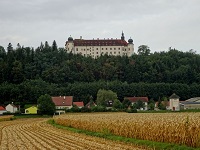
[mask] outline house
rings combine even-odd
[[[38,108],[36,106],[32,106],[26,109],[25,110],[25,114],[37,114],[37,112]]]
[[[180,108],[185,110],[186,109],[200,109],[200,97],[194,97],[196,98],[191,98],[187,100],[183,101],[178,102],[180,103]]]
[[[170,102],[168,101],[161,101],[161,103],[165,108],[166,106],[166,110],[169,110],[170,106],[169,108],[170,105]],[[155,110],[158,110],[158,106],[159,102],[155,102]]]
[[[169,109],[169,110],[176,111],[180,111],[180,107],[179,100],[180,97],[174,93],[169,97],[169,104],[170,102]]]
[[[6,112],[7,112],[5,108],[2,106],[0,106],[0,115],[1,115]]]
[[[145,106],[144,105],[144,110],[148,110],[148,100],[149,102],[148,97],[126,97],[123,99],[127,99],[131,102],[131,106],[132,105],[140,100],[141,101],[143,102]]]
[[[95,104],[93,100],[89,100],[91,101],[89,102],[84,106],[88,108],[89,108],[97,106],[96,103]]]
[[[56,112],[60,114],[61,113],[65,113],[66,108],[67,109],[71,109],[73,105],[73,96],[60,96],[56,97],[52,97],[52,101],[53,101],[56,107]]]
[[[7,109],[5,110],[11,113],[14,113],[18,111],[17,105],[16,107],[14,104],[8,104],[5,108]]]
[[[83,101],[79,102],[73,102],[73,105],[75,105],[80,108],[84,107],[84,105]]]

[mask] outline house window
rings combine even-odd
[[[102,49],[103,51],[103,48]]]
[[[112,50],[112,48],[109,49]]]
[[[98,48],[95,49],[98,50]]]
[[[106,49],[107,51],[107,48]]]
[[[116,48],[113,49],[116,50]]]
[[[78,51],[78,48],[76,48],[76,51]]]
[[[117,49],[120,50],[120,48]]]
[[[95,53],[98,54],[98,52]]]

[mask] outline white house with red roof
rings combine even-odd
[[[124,34],[122,31],[121,39],[112,39],[114,38],[108,39],[92,39],[86,40],[81,38],[83,37],[80,37],[80,39],[74,39],[70,36],[66,42],[65,47],[67,52],[75,54],[80,54],[84,56],[91,56],[92,58],[96,58],[102,55],[108,54],[106,55],[121,56],[125,55],[127,56],[131,56],[134,52],[134,47],[133,40],[130,38],[127,43],[125,40]]]
[[[57,111],[60,115],[60,113],[65,113],[66,108],[67,109],[71,109],[73,105],[73,96],[58,96],[56,97],[52,97],[52,101],[53,101],[56,107],[56,113]]]
[[[148,110],[148,100],[149,102],[148,97],[126,97],[123,99],[128,99],[132,104],[132,105],[140,100],[141,101],[145,104],[144,110]]]
[[[73,105],[75,105],[80,108],[84,107],[84,105],[83,101],[79,102],[73,102]]]
[[[0,115],[1,115],[6,112],[7,112],[5,108],[2,106],[0,106]]]
[[[14,104],[8,104],[5,108],[7,109],[5,110],[11,113],[14,113],[18,111],[17,105],[16,107]]]

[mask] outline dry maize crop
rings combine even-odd
[[[101,138],[89,136],[82,134],[74,133],[66,130],[58,129],[46,123],[47,119],[37,118],[33,119],[22,119],[10,121],[6,121],[0,122],[0,150],[98,150],[110,150],[108,149],[117,150],[131,150],[133,149],[138,150],[143,149],[129,144],[120,142],[116,142],[108,140]]]
[[[69,126],[76,128],[81,129],[98,132],[112,133],[113,134],[132,138],[148,140],[161,142],[176,143],[182,145],[186,145],[192,147],[200,147],[200,113],[131,113],[88,113],[86,114],[67,114],[55,117],[54,118],[55,122],[62,125]]]

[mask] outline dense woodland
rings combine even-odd
[[[172,49],[166,52],[160,52],[150,53],[150,50],[146,51],[145,47],[139,47],[144,49],[138,49],[139,54],[135,54],[131,57],[123,56],[109,56],[105,55],[95,59],[67,53],[64,48],[58,48],[56,43],[54,40],[51,46],[46,42],[35,49],[28,47],[22,47],[19,43],[15,49],[10,42],[6,50],[4,47],[0,46],[0,104],[6,104],[10,102],[23,104],[24,103],[36,103],[39,97],[44,94],[48,94],[52,96],[67,95],[73,95],[76,101],[82,100],[85,104],[90,100],[92,96],[95,101],[98,89],[108,89],[116,92],[120,101],[122,101],[125,96],[147,96],[156,100],[168,97],[174,92],[181,97],[181,100],[185,100],[192,97],[200,96],[200,55],[199,55],[192,51],[184,52],[174,49]]]

